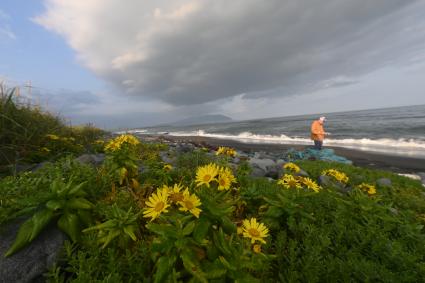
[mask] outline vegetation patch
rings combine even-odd
[[[316,161],[300,161],[283,165],[280,179],[251,178],[249,164],[242,161],[235,167],[229,160],[235,155],[231,149],[226,149],[230,154],[217,154],[201,149],[179,154],[169,151],[166,145],[140,142],[135,136],[122,135],[105,143],[106,160],[97,168],[79,163],[70,158],[63,158],[35,172],[6,177],[0,180],[0,225],[20,216],[29,217],[20,229],[15,242],[5,256],[11,256],[33,240],[48,223],[54,223],[69,236],[69,241],[65,244],[61,261],[44,276],[52,282],[226,282],[230,281],[249,282],[324,282],[349,281],[416,282],[425,276],[424,190],[420,183],[388,172],[382,172],[341,164]],[[159,156],[164,153],[175,156],[175,164],[164,163]],[[392,187],[380,186],[376,181],[381,178],[391,179]],[[333,185],[318,182],[324,175]],[[298,175],[301,170],[308,173],[308,177]]]

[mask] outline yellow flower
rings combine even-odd
[[[173,168],[171,164],[165,164],[163,167],[164,170],[167,171],[171,171]]]
[[[329,169],[324,171],[323,170],[322,175],[324,175],[331,176],[337,180],[337,181],[345,184],[348,183],[349,179],[347,175],[344,173],[334,169]]]
[[[264,239],[262,238],[266,238],[268,235],[268,228],[262,223],[257,223],[257,221],[254,217],[249,220],[247,219],[243,220],[243,225],[242,230],[243,228],[243,236],[251,239],[251,243],[254,244],[256,240],[262,243],[266,243]]]
[[[221,147],[223,146],[219,147],[216,153],[216,155],[225,155],[233,157],[236,156],[236,152],[233,148],[225,147]]]
[[[357,187],[363,191],[365,191],[369,194],[367,195],[372,195],[376,194],[376,190],[375,186],[370,184],[363,183],[357,186]]]
[[[285,164],[284,163],[283,168],[286,170],[290,171],[294,173],[296,173],[300,172],[300,167],[295,164],[291,162],[290,162]]]
[[[46,134],[46,137],[52,140],[59,140],[60,138],[56,135],[52,134],[48,134],[47,136]]]
[[[154,220],[155,218],[159,217],[160,214],[164,212],[168,212],[167,207],[169,207],[169,205],[167,201],[168,196],[168,192],[165,190],[157,190],[157,192],[152,194],[149,198],[150,199],[144,203],[149,207],[145,209],[143,213],[145,218],[146,217],[150,217],[152,218],[150,221]]]
[[[140,142],[135,136],[126,134],[127,135],[121,135],[115,138],[108,142],[105,147],[105,151],[109,151],[111,152],[119,150],[124,145],[128,145],[133,147],[138,145]]]
[[[165,189],[168,191],[169,197],[169,198],[172,202],[177,203],[184,200],[183,192],[181,192],[182,188],[182,186],[178,184],[174,184],[174,186],[173,187],[169,187],[165,185],[164,184],[163,189]]]
[[[214,164],[213,163],[200,167],[198,167],[196,175],[196,178],[197,186],[202,186],[200,185],[204,184],[209,187],[211,181],[215,181],[216,180],[215,176],[216,177],[219,171],[219,168]]]
[[[241,227],[237,227],[237,233],[238,235],[242,235],[243,233],[243,228]]]
[[[255,253],[261,253],[261,245],[259,244],[254,244],[252,248]]]
[[[228,168],[222,167],[224,168],[220,168],[218,177],[217,181],[219,186],[218,185],[218,190],[229,190],[231,186],[232,183],[236,182],[235,179],[235,178],[230,168]]]
[[[195,217],[199,218],[199,215],[202,210],[197,207],[201,205],[200,199],[194,194],[191,195],[188,190],[187,188],[183,193],[183,200],[178,203],[182,206],[178,209],[181,211],[188,211],[194,215]]]
[[[316,192],[319,192],[320,189],[321,191],[321,187],[314,181],[307,177],[305,177],[301,179],[301,181],[307,188],[312,190]]]
[[[290,189],[300,189],[301,187],[301,185],[297,178],[294,177],[294,176],[287,174],[286,174],[276,183],[280,185],[281,185],[285,188]]]

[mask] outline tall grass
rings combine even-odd
[[[34,163],[49,159],[58,154],[57,150],[53,150],[46,147],[47,142],[46,135],[53,134],[62,137],[72,137],[80,146],[81,151],[82,150],[105,132],[90,125],[78,127],[68,127],[62,118],[43,109],[39,106],[27,102],[23,102],[17,95],[17,88],[7,89],[1,86],[0,91],[0,173],[5,171],[9,167],[18,163]],[[71,147],[70,152],[75,151],[75,148]],[[43,148],[45,151],[43,155]]]

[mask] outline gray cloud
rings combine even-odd
[[[189,105],[205,103],[244,94],[243,98],[277,97],[298,94],[314,90],[345,86],[357,83],[357,77],[386,66],[392,66],[415,59],[425,51],[425,1],[389,0],[362,1],[350,0],[310,1],[271,0],[267,1],[241,0],[228,1],[220,0],[190,1],[180,0],[151,2],[147,4],[140,1],[126,1],[125,6],[120,0],[88,1],[74,1],[50,0],[46,2],[47,11],[34,21],[62,35],[77,52],[81,62],[101,77],[112,83],[125,93],[153,98],[175,105]]]
[[[87,108],[92,107],[97,104],[101,101],[99,97],[95,94],[89,91],[80,91],[61,89],[55,90],[40,88],[33,88],[31,95],[26,94],[32,101],[33,103],[37,103],[48,106],[48,108],[54,110],[54,111],[64,115],[78,115],[82,111]]]

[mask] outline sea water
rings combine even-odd
[[[321,115],[326,116],[325,131],[332,133],[325,141],[324,146],[343,147],[386,154],[425,158],[425,105],[391,108],[344,112],[332,113],[322,113],[315,115],[307,115],[261,119],[215,124],[196,125],[175,127],[171,126],[154,127],[132,130],[136,133],[157,134],[165,133],[175,136],[199,136],[234,140],[247,143],[292,144],[301,144],[310,145],[310,124]]]

